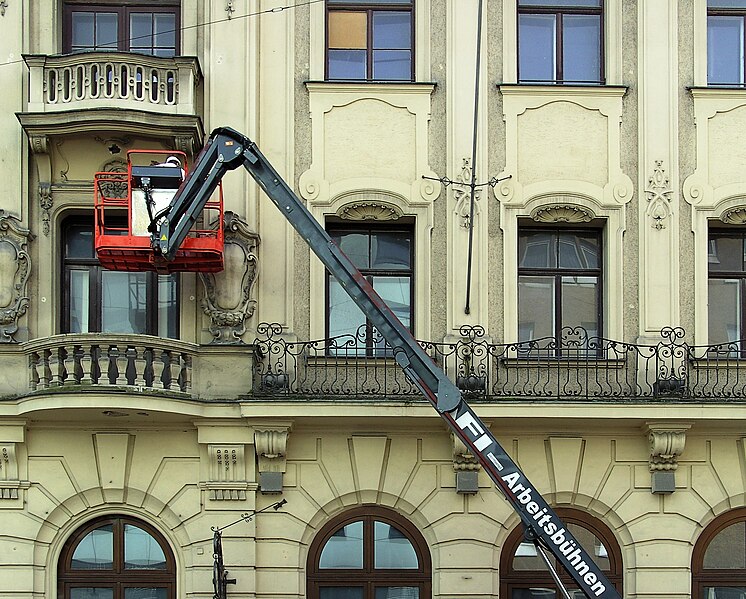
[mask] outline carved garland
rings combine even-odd
[[[27,249],[27,243],[32,237],[30,231],[20,226],[20,220],[0,209],[0,343],[8,343],[17,342],[14,336],[18,329],[18,321],[28,310],[27,282],[30,274],[31,262]]]

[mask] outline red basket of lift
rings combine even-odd
[[[168,206],[185,176],[186,155],[182,152],[143,150],[130,150],[127,154],[127,172],[97,172],[94,177],[95,201],[95,250],[101,265],[108,269],[118,271],[156,271],[160,273],[183,272],[218,272],[223,270],[223,205],[222,186],[218,186],[213,197],[209,200],[178,250],[173,260],[167,261],[151,248],[151,235],[148,229],[152,216]],[[171,157],[177,157],[180,163],[175,163]]]

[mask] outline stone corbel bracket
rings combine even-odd
[[[10,343],[17,342],[14,336],[18,329],[18,320],[27,312],[29,301],[27,293],[27,285],[31,268],[31,260],[27,250],[27,242],[34,238],[29,231],[21,226],[20,220],[0,209],[0,343]]]
[[[258,272],[258,260],[257,251],[261,238],[237,214],[227,211],[224,217],[224,271],[217,273],[199,273],[205,289],[205,296],[202,302],[202,310],[210,319],[209,329],[213,337],[213,344],[241,344],[247,321],[253,316],[256,306],[256,301],[252,296],[252,291]]]
[[[262,493],[281,493],[283,485],[283,474],[286,470],[286,456],[287,442],[291,426],[285,425],[254,427],[254,442],[258,465],[260,489]]]
[[[481,467],[474,455],[468,449],[461,440],[455,435],[451,433],[453,467],[455,474],[456,492],[460,494],[476,494],[478,491],[478,473]]]
[[[49,139],[46,135],[29,133],[29,138],[30,148],[37,168],[38,180],[38,190],[39,205],[41,209],[42,223],[42,232],[48,237],[50,230],[50,212],[53,205],[53,200],[51,187],[52,181],[52,168],[50,150],[50,143]]]
[[[208,452],[210,472],[210,479],[205,485],[210,500],[217,501],[242,501],[246,499],[248,486],[246,479],[245,448],[244,444],[208,444]]]
[[[678,467],[678,459],[683,452],[686,440],[686,433],[691,427],[691,423],[669,422],[651,422],[646,424],[644,430],[647,434],[650,448],[649,467],[652,477],[652,492],[656,494],[666,494],[673,493],[675,489],[675,472]]]

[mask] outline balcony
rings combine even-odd
[[[746,359],[746,342],[707,346],[693,346],[685,343],[683,329],[666,328],[661,333],[661,341],[654,345],[639,345],[591,336],[583,328],[563,329],[561,339],[547,338],[508,344],[492,343],[486,338],[484,328],[462,326],[460,338],[450,343],[418,342],[422,348],[471,401],[484,402],[512,401],[651,402],[729,402],[746,400]],[[368,339],[364,332],[320,340],[292,342],[282,338],[279,325],[262,324],[255,345],[253,397],[259,398],[415,400],[421,397],[420,392],[404,375],[391,356],[391,348],[380,338]]]
[[[77,132],[110,129],[143,134],[188,138],[196,148],[200,144],[203,133],[199,116],[202,111],[202,74],[196,57],[163,58],[131,53],[107,52],[92,52],[67,55],[23,55],[29,71],[29,98],[26,110],[17,116],[29,135],[69,134]]]

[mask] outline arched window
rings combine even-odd
[[[525,541],[523,525],[519,525],[508,537],[502,551],[500,565],[501,586],[500,597],[506,599],[558,599],[562,596],[552,578],[550,573],[542,559],[537,553],[533,543]],[[622,594],[622,563],[620,549],[609,528],[601,522],[584,513],[577,510],[558,508],[556,512],[570,531],[594,560],[617,590]],[[580,599],[585,596],[577,587],[574,582],[553,557],[554,566],[565,586],[576,599]]]
[[[740,508],[723,514],[708,525],[699,537],[694,547],[692,563],[692,599],[746,599],[746,508]]]
[[[376,506],[364,506],[348,511],[326,524],[318,533],[311,546],[307,563],[308,583],[307,595],[309,599],[429,599],[431,594],[431,565],[428,547],[418,530],[409,522],[393,511]]]
[[[173,556],[165,541],[151,526],[132,518],[121,516],[109,516],[93,520],[74,532],[63,547],[58,568],[58,598],[64,599],[175,599],[175,564]]]

